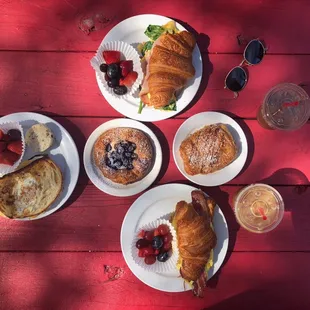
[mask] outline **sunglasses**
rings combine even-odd
[[[225,79],[225,88],[226,88],[234,92],[235,98],[238,97],[238,93],[245,88],[248,79],[247,74],[243,67],[245,65],[258,65],[262,61],[267,49],[266,49],[261,41],[257,39],[254,39],[249,42],[245,48],[243,56],[244,58],[240,65],[235,67],[231,70],[230,70]]]

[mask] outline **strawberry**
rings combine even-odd
[[[7,143],[3,141],[0,141],[0,153],[1,153],[6,149],[7,145]]]
[[[129,73],[130,72],[133,70],[133,61],[131,60],[127,60],[125,61],[121,61],[120,63],[121,73],[123,77],[126,77]]]
[[[10,142],[7,147],[8,150],[19,155],[21,155],[23,151],[22,148],[22,142],[20,141],[12,141],[14,142]]]
[[[154,230],[154,237],[157,236],[161,235],[160,234],[157,228]]]
[[[169,251],[172,247],[171,242],[167,243],[165,243],[163,247],[166,251]]]
[[[119,51],[103,51],[103,57],[106,62],[106,64],[119,63],[120,61],[120,59],[121,55]]]
[[[0,131],[0,141],[4,141],[8,142],[10,139],[9,135],[5,134],[1,129]]]
[[[143,230],[142,229],[138,235],[139,238],[144,238],[145,234],[145,231]]]
[[[137,72],[133,71],[129,73],[125,78],[120,80],[120,86],[125,86],[129,87],[133,85],[136,80],[138,76]]]
[[[139,249],[138,253],[138,257],[145,257],[144,250],[143,249]]]
[[[13,166],[15,162],[19,159],[20,156],[18,154],[8,151],[10,150],[5,150],[4,152],[0,153],[0,164],[5,164],[11,166]]]

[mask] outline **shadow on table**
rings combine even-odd
[[[210,37],[206,34],[197,32],[195,29],[185,22],[181,20],[173,18],[174,17],[168,17],[172,19],[173,19],[194,35],[202,57],[202,64],[203,68],[202,73],[202,78],[198,91],[195,96],[191,102],[181,113],[183,113],[187,111],[193,107],[198,101],[201,97],[206,89],[209,81],[210,75],[212,74],[213,70],[213,65],[210,60],[209,57],[208,52],[208,48],[210,44]]]
[[[55,212],[59,212],[75,202],[79,198],[83,192],[88,183],[84,182],[81,182],[82,176],[86,174],[83,163],[83,153],[84,147],[86,143],[86,137],[79,128],[79,127],[67,118],[52,112],[40,113],[54,119],[57,118],[57,120],[69,133],[72,137],[78,149],[80,162],[80,172],[76,187],[70,197],[61,208]]]
[[[259,181],[261,183],[269,184],[275,186],[272,184],[278,184],[280,179],[282,184],[288,184],[285,186],[281,186],[277,187],[277,189],[281,195],[283,199],[286,212],[291,212],[291,216],[294,228],[294,233],[302,240],[308,236],[310,232],[309,224],[310,208],[310,183],[306,175],[301,171],[297,169],[293,168],[284,168],[278,170],[268,177]]]
[[[260,287],[246,291],[230,297],[214,305],[201,309],[204,310],[214,310],[241,309],[239,310],[248,309],[258,309],[271,310],[275,309],[288,310],[294,309],[295,310],[308,309],[308,305],[309,301],[301,298],[295,298],[293,294],[283,295],[283,291],[280,287],[284,288],[282,282],[268,282],[264,287]],[[305,289],[303,289],[305,295],[306,294]]]
[[[189,185],[199,188],[213,198],[214,198],[224,215],[227,222],[228,229],[229,233],[229,238],[228,251],[221,267],[213,277],[207,282],[207,286],[211,288],[216,288],[219,281],[222,268],[223,268],[228,261],[232,253],[235,246],[238,231],[240,227],[236,221],[234,213],[232,208],[229,203],[229,194],[221,189],[220,187],[205,187],[190,183],[189,181],[179,180],[181,181],[174,181],[170,183],[177,183]]]
[[[153,184],[157,184],[162,178],[165,174],[168,168],[170,159],[170,150],[168,141],[165,135],[157,126],[152,123],[148,122],[148,123],[144,124],[151,129],[159,140],[162,150],[162,165],[159,173],[156,179],[153,183]]]

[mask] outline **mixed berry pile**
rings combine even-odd
[[[146,231],[142,230],[138,235],[140,239],[136,243],[136,247],[139,251],[138,256],[144,259],[145,264],[150,265],[154,264],[156,262],[156,258],[160,262],[166,262],[169,258],[169,252],[172,247],[172,236],[169,229],[170,228],[166,225],[163,224],[158,226],[155,230],[150,231]]]
[[[121,55],[119,51],[103,51],[103,57],[106,63],[100,64],[100,71],[105,73],[105,79],[109,87],[113,89],[114,93],[118,95],[122,95],[126,94],[128,90],[127,88],[132,86],[136,80],[138,76],[137,72],[133,71],[133,60],[127,60],[121,61]]]

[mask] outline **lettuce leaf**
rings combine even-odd
[[[152,41],[149,41],[145,42],[143,46],[141,51],[142,55],[143,56],[144,56],[146,51],[150,50],[152,47],[153,43]]]
[[[149,37],[152,40],[150,41],[155,41],[159,36],[165,32],[165,30],[162,26],[154,25],[149,25],[146,30],[145,33],[145,35]]]
[[[176,100],[171,100],[169,104],[162,108],[162,110],[169,111],[176,111],[177,109]]]

